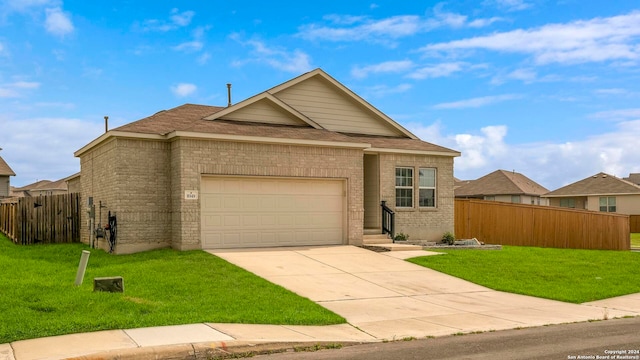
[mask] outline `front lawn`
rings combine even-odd
[[[412,258],[411,262],[497,290],[575,303],[580,303],[640,292],[640,252],[561,249],[505,246],[500,251],[446,250],[446,255]]]
[[[78,244],[17,246],[0,233],[0,343],[39,337],[100,330],[210,322],[236,323],[318,325],[344,323],[345,319],[312,302],[203,251],[180,252],[168,249],[129,255],[113,255]],[[93,292],[93,277],[124,276],[124,293]],[[91,251],[84,283],[79,287],[73,286],[82,249]]]
[[[631,247],[640,247],[640,233],[631,233],[630,237],[631,243]]]

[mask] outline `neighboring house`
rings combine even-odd
[[[80,193],[81,191],[80,174],[80,172],[78,172],[64,179],[67,185],[67,192],[70,193]]]
[[[11,197],[33,197],[40,196],[53,195],[66,194],[68,191],[66,179],[62,179],[54,181],[46,180],[41,180],[31,184],[21,187],[11,187]]]
[[[477,179],[464,183],[455,189],[455,198],[472,198],[496,201],[537,205],[547,205],[547,201],[540,196],[550,191],[524,175],[514,171],[498,170]]]
[[[14,172],[5,161],[1,156],[0,159],[0,198],[10,197],[10,188],[11,190],[10,181],[10,177],[16,175]]]
[[[605,173],[601,172],[597,174],[555,190],[544,195],[544,197],[549,199],[549,205],[554,206],[608,212],[613,212],[631,215],[640,214],[640,185],[627,181]]]
[[[223,107],[186,104],[108,131],[75,153],[80,159],[82,198],[103,206],[102,217],[95,221],[105,225],[107,211],[117,217],[116,253],[128,253],[169,246],[181,250],[194,249],[343,244],[362,245],[364,229],[381,233],[381,200],[395,211],[395,230],[410,235],[412,239],[439,240],[445,232],[454,230],[453,161],[459,152],[423,141],[318,68],[236,104]],[[89,243],[90,231],[83,231],[82,242]],[[87,223],[87,214],[83,211],[81,223]]]
[[[637,185],[640,185],[640,173],[630,173],[629,177],[626,177],[622,179],[633,183]]]

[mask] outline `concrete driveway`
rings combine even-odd
[[[350,324],[379,339],[399,339],[407,337],[438,336],[463,332],[485,331],[602,319],[628,315],[639,316],[640,310],[612,310],[597,304],[579,305],[496,291],[404,261],[405,258],[429,254],[423,251],[404,251],[379,253],[352,246],[331,246],[327,247],[276,248],[262,249],[216,250],[211,253],[283,287],[312,300],[346,318]]]

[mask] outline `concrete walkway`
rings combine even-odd
[[[61,359],[72,358],[87,359],[188,358],[199,359],[231,351],[258,351],[306,344],[375,342],[413,337],[440,336],[464,332],[485,331],[640,315],[640,293],[578,305],[494,291],[402,260],[430,253],[422,251],[410,251],[378,253],[351,246],[319,247],[212,251],[212,253],[314,301],[346,318],[349,324],[326,326],[296,326],[221,324],[199,324],[94,332],[20,341],[0,345],[0,360]]]
[[[640,303],[620,310],[616,307],[607,307],[608,302],[580,305],[496,291],[404,261],[402,259],[429,254],[438,254],[422,251],[374,252],[351,246],[335,246],[311,248],[217,251],[211,253],[314,301],[346,318],[349,323],[378,339],[390,340],[411,337],[439,336],[465,332],[497,330],[640,315]]]

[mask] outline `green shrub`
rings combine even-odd
[[[395,242],[396,241],[404,241],[408,240],[409,236],[408,234],[400,233],[396,234],[394,237]]]
[[[455,237],[453,233],[449,232],[445,232],[443,235],[442,240],[443,243],[446,243],[450,245],[453,245],[455,241]]]

